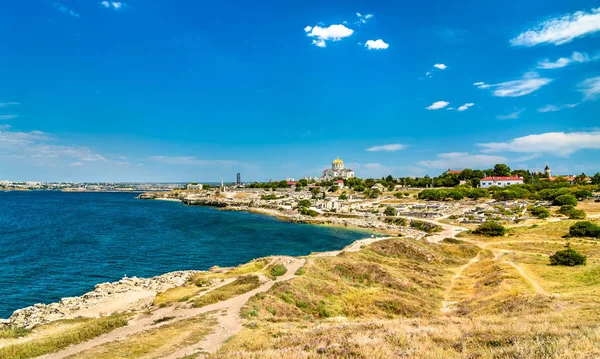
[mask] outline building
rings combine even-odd
[[[203,185],[201,184],[187,184],[186,189],[189,190],[201,190],[203,189]]]
[[[344,180],[337,180],[335,181],[334,181],[333,185],[339,189],[343,189],[345,186]]]
[[[545,166],[544,173],[548,176],[546,177],[550,178],[552,177],[551,174],[551,170],[547,162],[546,164],[546,168]]]
[[[512,176],[508,177],[485,177],[481,179],[480,186],[482,188],[488,188],[494,186],[504,187],[517,184],[524,184],[523,178],[516,176]]]
[[[346,179],[355,177],[354,171],[350,169],[346,169],[342,160],[340,160],[338,156],[332,163],[332,168],[327,170],[323,171],[323,175],[320,180],[329,181],[338,178]]]
[[[464,171],[462,170],[454,170],[448,169],[447,174],[459,175]]]
[[[377,190],[381,192],[384,192],[385,190],[385,185],[384,187],[381,183],[377,183],[371,187],[371,190]]]

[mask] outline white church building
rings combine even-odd
[[[338,178],[346,179],[355,177],[355,174],[353,170],[345,168],[343,161],[337,157],[332,163],[332,167],[323,171],[323,175],[320,180],[329,181]]]

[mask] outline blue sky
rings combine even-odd
[[[317,175],[338,155],[362,177],[388,175],[403,176],[436,175],[449,168],[487,168],[501,161],[514,167],[541,170],[548,161],[556,174],[600,172],[600,31],[600,6],[597,1],[462,1],[454,4],[438,1],[407,2],[373,1],[158,1],[32,0],[3,3],[0,20],[0,180],[147,181],[201,181],[234,180],[238,171],[246,181]]]

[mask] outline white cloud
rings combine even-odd
[[[428,110],[436,110],[441,109],[449,105],[449,102],[443,101],[439,101],[435,102],[431,105],[425,108]]]
[[[11,106],[16,105],[20,105],[20,103],[16,102],[6,102],[4,103],[0,103],[0,108],[3,107]]]
[[[474,106],[474,103],[467,103],[463,105],[458,108],[458,111],[464,111],[473,106]]]
[[[373,152],[385,151],[389,152],[393,152],[405,149],[407,146],[403,144],[387,144],[389,145],[384,145],[374,146],[366,149],[366,151]]]
[[[525,111],[525,109],[515,109],[515,111],[506,115],[498,115],[496,118],[500,120],[517,119],[519,118],[521,113]]]
[[[584,53],[574,52],[571,57],[565,58],[560,58],[555,61],[551,61],[548,59],[543,60],[539,62],[537,68],[542,69],[555,69],[565,67],[572,63],[583,63],[599,59],[600,55],[592,58],[588,55]]]
[[[494,88],[493,95],[497,97],[520,97],[531,93],[550,83],[553,79],[544,78],[540,78],[536,72],[530,72],[525,74],[522,79],[515,80],[491,85],[477,82],[475,86],[481,89]]]
[[[561,132],[553,132],[538,134],[534,134],[522,137],[516,138],[506,142],[496,142],[479,144],[483,149],[482,151],[487,153],[496,152],[540,153],[552,154],[560,156],[567,156],[582,149],[600,149],[600,132],[573,132],[569,133]]]
[[[366,24],[368,19],[371,19],[373,16],[373,14],[368,14],[364,15],[358,12],[357,11],[356,15],[358,18],[358,20],[354,23],[358,25]]]
[[[78,167],[83,166],[83,163],[81,162],[72,162],[74,163],[70,163],[69,165],[74,167]]]
[[[173,165],[197,165],[201,166],[220,165],[235,165],[239,163],[237,161],[229,160],[204,160],[191,156],[151,156],[149,159],[156,162]]]
[[[435,68],[442,70],[444,70],[448,67],[445,64],[441,63],[437,63],[433,65]]]
[[[314,37],[312,44],[319,47],[326,47],[326,41],[338,41],[344,38],[351,36],[355,31],[349,28],[344,25],[340,24],[335,25],[331,25],[328,27],[315,26],[313,27],[308,26],[304,28],[304,30],[308,37]]]
[[[17,115],[0,115],[0,120],[8,120],[20,117]]]
[[[514,46],[533,46],[546,43],[550,44],[559,45],[570,42],[576,38],[585,36],[600,31],[600,8],[591,9],[591,12],[578,11],[574,13],[551,18],[538,24],[533,28],[520,34],[509,41]]]
[[[382,39],[377,39],[379,40],[369,40],[365,43],[365,47],[366,47],[370,50],[381,50],[389,48],[389,44],[385,43]]]
[[[573,108],[579,105],[581,103],[577,103],[573,104],[567,104],[559,106],[553,105],[550,104],[538,109],[538,112],[544,113],[551,112],[555,112],[560,111],[564,109],[568,109]]]
[[[483,82],[477,82],[472,85],[476,86],[480,86],[486,84]]]
[[[68,8],[62,4],[58,2],[55,2],[54,5],[55,9],[56,8],[63,13],[67,14],[74,17],[80,17],[80,15],[71,9]]]
[[[127,4],[122,2],[112,1],[102,1],[101,4],[103,6],[106,8],[111,8],[115,10],[120,10],[127,6]]]
[[[506,163],[508,159],[502,156],[478,154],[474,155],[464,152],[453,152],[451,153],[443,153],[437,155],[437,159],[433,160],[422,161],[418,163],[420,166],[437,169],[460,168],[480,168],[489,167],[499,163]]]
[[[41,131],[22,132],[14,131],[7,131],[5,127],[0,133],[0,154],[10,158],[33,159],[41,159],[46,163],[52,160],[56,162],[73,160],[85,162],[92,161],[106,161],[106,158],[94,152],[89,147],[57,145],[52,143],[53,137]]]
[[[585,80],[578,85],[579,91],[584,94],[584,101],[595,100],[600,98],[600,76],[591,78]]]

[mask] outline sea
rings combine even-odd
[[[53,303],[64,297],[78,296],[92,290],[97,283],[116,281],[126,276],[149,277],[179,270],[205,270],[215,265],[234,266],[258,258],[271,255],[306,255],[312,252],[340,249],[356,240],[369,236],[368,232],[332,227],[290,223],[268,216],[238,211],[224,211],[208,207],[186,206],[178,202],[136,199],[135,193],[69,193],[46,191],[0,192],[0,318],[8,318],[14,310],[38,303]]]

